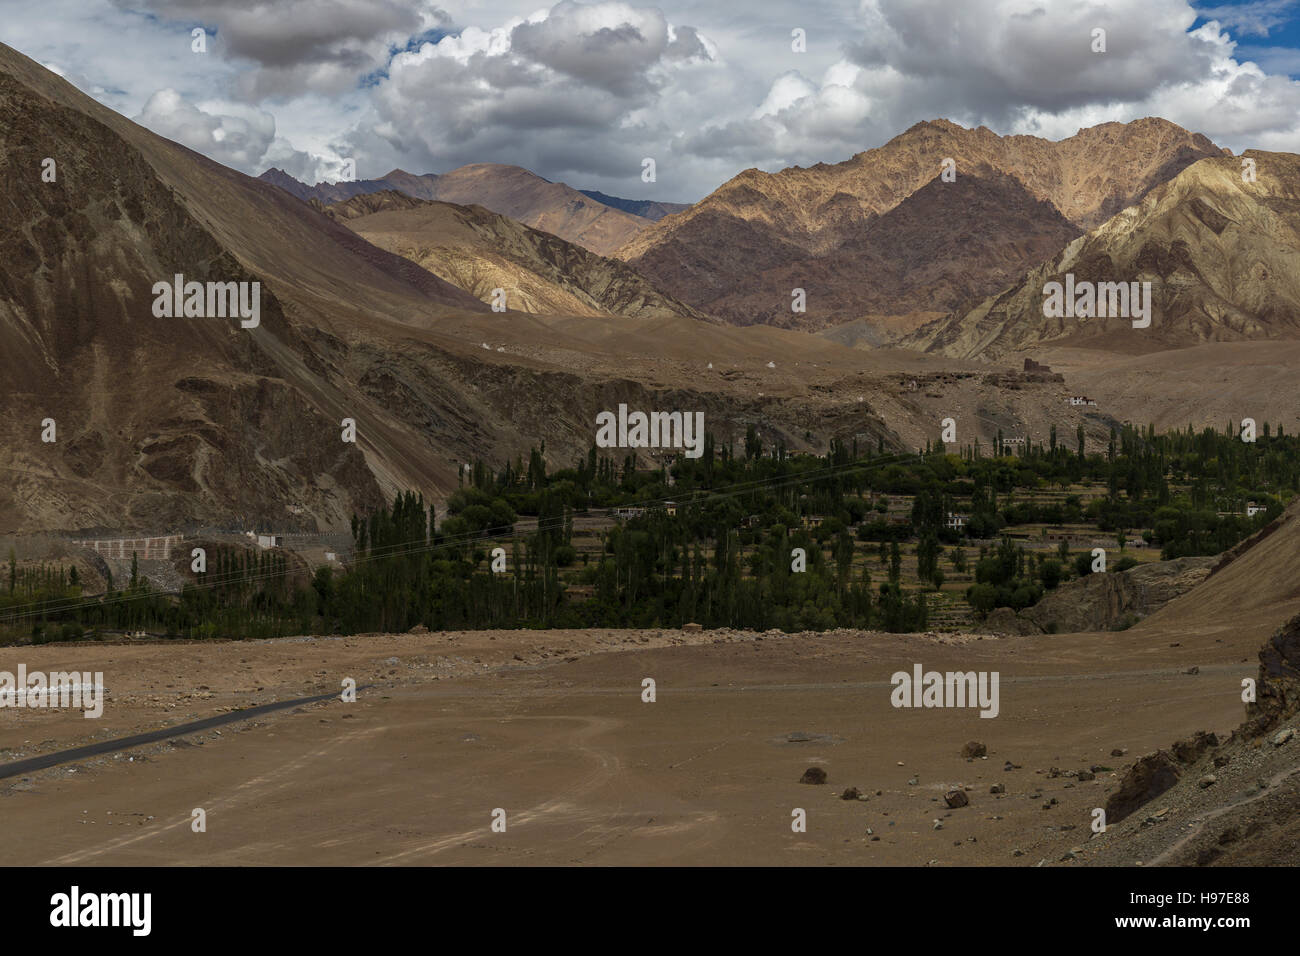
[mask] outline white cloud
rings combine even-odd
[[[659,10],[611,0],[582,5],[565,0],[551,8],[511,19],[490,28],[472,27],[392,58],[386,77],[370,92],[370,109],[347,139],[358,155],[358,168],[380,171],[394,165],[442,171],[470,162],[500,162],[526,166],[550,178],[580,179],[577,185],[639,182],[643,157],[662,155],[673,133],[664,125],[661,96],[686,76],[717,65],[709,58],[707,42],[693,27],[671,25]]]
[[[1282,25],[1294,16],[1300,0],[1256,0],[1246,3],[1198,8],[1197,12],[1203,17],[1216,21],[1239,36],[1254,36],[1265,37],[1275,28]]]
[[[1300,86],[1286,75],[1300,63],[1300,51],[1282,46],[1241,47],[1236,41],[1265,35],[1300,9],[1300,0],[1268,0],[1198,11],[1184,0],[815,0],[760,0],[737,12],[708,0],[604,0],[543,5],[547,0],[48,0],[8,11],[0,37],[60,71],[104,103],[226,163],[255,174],[273,162],[304,178],[335,176],[344,157],[355,157],[360,175],[379,175],[394,166],[439,172],[467,162],[511,162],[574,185],[631,197],[695,200],[743,168],[838,161],[883,142],[920,120],[946,117],[967,125],[1060,137],[1097,122],[1161,115],[1237,150],[1252,146],[1293,150],[1300,141]],[[189,53],[189,28],[197,22],[215,31],[205,56]],[[658,183],[641,182],[641,160],[649,155],[657,161]],[[807,53],[792,52],[789,35],[795,26],[807,31]],[[1092,29],[1107,30],[1107,53],[1091,52]]]
[[[236,168],[250,168],[262,160],[275,137],[275,121],[271,114],[258,110],[242,110],[244,116],[209,112],[187,101],[176,90],[168,88],[158,91],[151,96],[136,121],[157,133]]]

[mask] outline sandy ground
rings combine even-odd
[[[1090,818],[1132,759],[1200,728],[1226,734],[1241,721],[1240,678],[1256,673],[1256,653],[1279,615],[1263,613],[1190,631],[1179,622],[1116,633],[1005,638],[836,632],[817,634],[649,631],[513,631],[387,635],[174,645],[0,648],[0,670],[102,670],[109,699],[99,721],[68,712],[0,708],[0,759],[10,761],[269,701],[336,691],[345,677],[376,685],[350,705],[335,699],[161,743],[0,781],[0,802],[14,864],[649,864],[1034,865],[1088,842]],[[918,662],[927,670],[996,670],[1001,674],[1000,716],[981,720],[976,710],[893,708],[889,676]],[[967,761],[960,750],[971,739],[987,744],[988,757]],[[949,811],[942,797],[964,787],[970,805]],[[824,767],[827,785],[800,784],[804,770]],[[1095,781],[1048,774],[1097,766]],[[192,809],[206,810],[207,832],[191,832]],[[807,832],[791,832],[794,809],[806,810]],[[641,701],[645,677],[656,680],[656,702]],[[506,833],[490,828],[496,808],[505,810]],[[847,787],[857,787],[867,799],[841,800]]]

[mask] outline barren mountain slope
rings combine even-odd
[[[582,194],[594,199],[606,205],[656,222],[670,214],[685,211],[691,204],[646,200],[633,200],[612,196],[596,190],[581,190]]]
[[[361,195],[345,202],[320,207],[327,216],[343,223],[371,243],[406,258],[491,305],[495,288],[504,290],[509,308],[519,311],[597,316],[630,315],[650,317],[680,315],[704,318],[700,313],[658,292],[642,277],[618,260],[604,258],[546,232],[533,229],[481,207],[418,200],[394,191]]]
[[[307,186],[277,169],[268,170],[260,177],[307,201],[315,199],[327,205],[367,194],[393,190],[418,199],[446,201],[460,205],[477,205],[579,245],[601,255],[609,255],[653,220],[612,206],[561,183],[550,182],[520,167],[500,164],[470,164],[443,174],[413,175],[397,168],[379,179]]]
[[[401,258],[375,248],[276,189],[249,179],[141,130],[12,51],[0,47],[0,111],[4,116],[0,177],[9,204],[0,275],[0,374],[6,384],[0,426],[6,480],[0,493],[0,528],[160,525],[206,520],[285,518],[292,506],[308,522],[338,523],[379,499],[384,461],[403,457],[376,423],[358,446],[338,441],[342,416],[382,417],[353,383],[337,380],[318,350],[321,332],[296,320],[332,310],[339,318],[362,319],[351,299],[369,303],[368,321],[426,323],[429,312],[483,311],[482,303]],[[260,324],[241,329],[237,318],[158,317],[154,308],[154,284],[181,274],[186,281],[260,282]],[[42,158],[56,159],[56,181],[41,181]]]
[[[890,316],[914,311],[947,312],[1004,286],[1007,277],[1042,261],[1080,232],[1047,201],[1034,198],[1016,179],[983,165],[948,183],[935,178],[823,256],[800,256],[743,279],[709,305],[718,315],[737,324],[759,323],[803,328],[851,321],[866,316]],[[804,288],[807,298],[807,314],[792,312],[792,289]],[[883,328],[890,323],[883,318],[875,324]]]
[[[824,255],[860,236],[869,224],[939,175],[944,158],[954,159],[958,181],[983,165],[1016,179],[1034,199],[1045,200],[1080,230],[1092,227],[1132,203],[1197,159],[1222,153],[1212,142],[1161,119],[1149,118],[1125,124],[1105,123],[1057,143],[1031,136],[999,137],[987,128],[967,129],[945,120],[920,123],[884,145],[839,164],[789,168],[773,174],[747,169],[686,211],[666,217],[622,247],[617,253],[662,288],[695,306],[714,312],[713,303],[766,269],[800,258]],[[958,277],[990,251],[975,244],[949,264],[949,274]],[[1023,235],[1023,217],[1009,216],[993,225],[998,233],[1016,240]],[[896,252],[899,270],[921,265],[918,249],[903,247]],[[900,311],[922,308],[908,300]],[[1030,237],[1039,226],[1037,219],[1030,219]],[[772,288],[771,293],[789,295],[791,290]],[[941,231],[945,223],[933,222],[932,229]],[[811,322],[820,319],[810,306]]]
[[[1256,162],[1257,180],[1244,183],[1241,159],[1228,157],[1200,160],[1142,200],[1076,240],[1010,288],[971,309],[924,326],[902,344],[953,355],[995,357],[1012,350],[1050,342],[1136,352],[1200,344],[1204,342],[1296,337],[1300,332],[1300,155],[1249,151],[1244,156]],[[1064,282],[1068,273],[1078,282],[1151,282],[1152,313],[1150,328],[1134,329],[1131,317],[1044,317],[1044,288],[1048,282]]]

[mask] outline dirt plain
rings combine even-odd
[[[1147,631],[1012,638],[836,632],[821,634],[637,631],[431,633],[176,645],[9,648],[0,651],[0,668],[103,670],[109,698],[101,721],[59,711],[0,709],[0,742],[10,760],[211,715],[228,708],[327,692],[348,676],[364,687],[354,705],[335,700],[0,782],[0,808],[12,823],[10,864],[712,864],[971,865],[1051,863],[1087,840],[1091,812],[1116,785],[1128,760],[1110,757],[1113,747],[1144,754],[1198,728],[1225,733],[1241,721],[1240,678],[1255,673],[1254,653],[1266,635],[1253,626],[1227,633],[1173,634]],[[917,662],[936,670],[998,670],[1001,675],[1000,715],[989,721],[973,710],[894,709],[889,676]],[[1047,773],[1109,765],[1087,783]],[[802,785],[799,777],[811,765],[827,770],[827,785]],[[967,786],[969,806],[949,811],[943,794]],[[985,742],[989,756],[968,761],[960,751],[968,739]],[[807,810],[807,833],[791,832],[792,809]],[[195,806],[207,810],[207,832],[190,831]],[[491,813],[506,810],[507,832],[491,832]],[[644,677],[656,680],[656,702],[641,701]],[[859,788],[866,800],[840,799],[848,787]]]

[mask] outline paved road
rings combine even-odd
[[[339,691],[325,694],[269,703],[231,712],[168,728],[103,741],[75,748],[10,762],[0,765],[0,779],[26,774],[62,764],[120,751],[198,732],[292,707],[338,698]],[[358,692],[373,686],[357,687]]]

